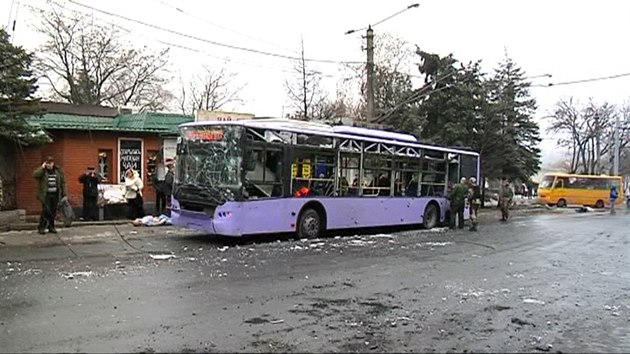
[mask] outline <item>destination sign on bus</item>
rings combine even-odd
[[[186,130],[186,138],[191,140],[214,141],[219,141],[223,140],[224,135],[223,130],[219,129],[215,129],[211,130]]]

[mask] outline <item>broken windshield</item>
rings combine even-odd
[[[204,188],[215,187],[222,187],[239,188],[241,184],[241,170],[242,156],[239,142],[242,134],[242,128],[237,126],[195,126],[182,128],[181,133],[182,141],[178,153],[177,171],[176,182],[182,185],[191,185]]]

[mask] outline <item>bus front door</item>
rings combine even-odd
[[[556,178],[553,187],[550,192],[551,195],[549,199],[550,202],[555,204],[559,207],[563,207],[567,205],[567,200],[566,191],[564,183],[564,180],[560,178]]]

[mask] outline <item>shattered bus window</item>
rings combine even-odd
[[[207,127],[198,127],[194,126],[185,128],[182,133],[182,140],[179,150],[181,157],[177,164],[177,171],[176,182],[184,194],[188,195],[182,199],[198,200],[198,204],[203,202],[201,198],[210,200],[211,205],[221,204],[228,200],[234,200],[235,196],[234,192],[241,187],[241,173],[242,157],[240,145],[240,140],[242,133],[242,128],[234,126]]]

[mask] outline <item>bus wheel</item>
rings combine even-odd
[[[596,208],[604,208],[604,202],[602,200],[598,200],[595,205]]]
[[[305,238],[310,239],[319,238],[321,231],[321,218],[319,214],[315,210],[311,209],[306,209],[301,213],[298,224],[297,234],[300,239]]]
[[[558,199],[557,205],[559,208],[566,207],[567,205],[566,200],[562,199],[560,199],[559,201]]]
[[[425,229],[430,229],[436,226],[438,222],[439,217],[438,212],[438,210],[437,206],[433,203],[429,203],[431,204],[428,204],[425,210],[423,218],[423,225]]]

